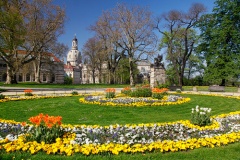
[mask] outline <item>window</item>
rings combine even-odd
[[[55,74],[53,74],[52,77],[51,82],[55,82]]]
[[[2,81],[6,81],[7,77],[7,75],[8,74],[4,73],[2,75]]]
[[[22,74],[19,74],[18,81],[20,81],[21,83],[22,79]]]
[[[46,81],[46,74],[43,74],[43,81]]]
[[[30,74],[28,72],[26,75],[26,81],[30,81]]]

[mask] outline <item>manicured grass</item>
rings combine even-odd
[[[18,121],[27,121],[29,117],[37,115],[40,113],[43,113],[55,116],[59,115],[63,117],[63,123],[76,124],[92,124],[107,125],[114,124],[141,123],[164,122],[174,121],[181,120],[190,119],[191,113],[191,108],[194,108],[197,104],[201,107],[208,107],[212,108],[212,114],[217,115],[223,113],[228,113],[232,111],[240,110],[239,100],[230,98],[206,96],[200,95],[183,95],[191,98],[190,102],[184,104],[178,105],[150,107],[118,107],[104,106],[81,104],[79,101],[79,97],[67,97],[47,99],[32,100],[16,101],[12,101],[1,103],[0,112],[0,118],[7,119],[12,119]]]
[[[126,124],[128,123],[133,124],[159,122],[166,122],[189,119],[191,114],[191,109],[197,105],[201,107],[208,107],[212,108],[212,115],[218,115],[224,113],[228,113],[232,111],[236,111],[240,110],[240,105],[239,100],[230,98],[206,96],[200,95],[182,95],[191,98],[191,101],[185,104],[168,106],[152,107],[144,107],[140,108],[132,107],[119,107],[101,106],[81,104],[79,102],[79,97],[67,97],[47,99],[16,101],[11,101],[3,103],[0,103],[0,118],[9,120],[12,119],[16,121],[28,121],[29,117],[38,115],[40,112],[55,116],[59,115],[63,117],[63,123],[68,124],[97,124],[101,125],[120,124]],[[240,149],[240,143],[230,144],[231,145],[212,148],[202,148],[184,152],[168,153],[160,153],[158,150],[154,153],[122,154],[115,156],[106,154],[104,155],[96,155],[86,156],[79,154],[74,154],[73,156],[69,157],[57,155],[48,155],[44,153],[39,153],[35,155],[30,155],[29,153],[21,152],[16,152],[8,154],[0,150],[0,159],[32,159],[30,160],[39,159],[125,159],[181,159],[196,159],[215,160],[219,159],[223,160],[232,159],[239,159]]]

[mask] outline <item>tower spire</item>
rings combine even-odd
[[[78,41],[76,37],[76,33],[74,36],[74,39],[72,41],[72,50],[78,50]]]

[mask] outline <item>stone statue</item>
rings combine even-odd
[[[162,55],[158,55],[155,59],[154,57],[154,67],[156,68],[163,67],[164,69],[164,63],[161,62],[163,58],[163,56]]]

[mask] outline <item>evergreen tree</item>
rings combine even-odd
[[[200,21],[199,25],[201,32],[202,41],[198,48],[201,52],[201,54],[205,57],[207,66],[205,73],[204,78],[211,83],[218,83],[221,85],[225,86],[227,80],[232,79],[230,78],[237,77],[240,73],[240,69],[239,71],[240,65],[240,31],[240,0],[217,0],[213,9],[212,14],[207,14],[202,17],[202,21]]]

